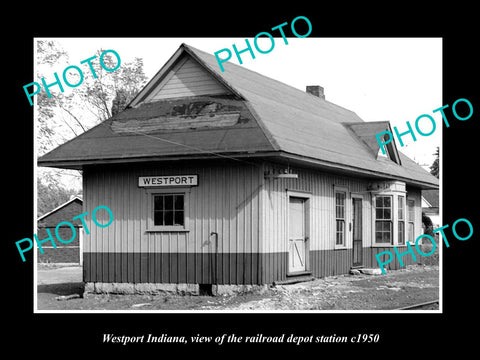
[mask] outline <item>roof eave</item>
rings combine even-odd
[[[184,160],[215,159],[229,159],[234,161],[247,158],[270,156],[273,156],[275,152],[270,150],[264,151],[257,151],[251,150],[247,151],[230,152],[219,152],[215,154],[205,153],[165,155],[156,156],[148,155],[143,155],[127,157],[110,157],[83,159],[76,159],[68,160],[64,159],[54,160],[40,160],[37,162],[38,166],[81,170],[83,166],[94,165],[116,164],[140,162],[174,161]]]
[[[244,151],[240,152],[218,153],[217,155],[207,154],[192,154],[180,155],[158,156],[139,156],[124,158],[105,158],[45,161],[38,161],[39,166],[81,170],[83,166],[143,162],[170,161],[207,159],[228,159],[241,161],[246,158],[271,158],[284,159],[290,162],[295,162],[301,165],[309,165],[316,168],[347,174],[359,175],[364,177],[399,180],[404,182],[408,185],[419,187],[422,189],[439,189],[439,185],[437,184],[390,174],[358,167],[336,163],[289,153],[282,151]]]
[[[432,183],[405,177],[393,175],[389,173],[383,173],[379,171],[371,170],[354,166],[336,163],[318,159],[302,156],[285,152],[278,152],[277,156],[290,160],[296,161],[299,163],[305,163],[313,165],[317,167],[336,172],[360,175],[364,177],[372,177],[376,178],[398,180],[403,181],[408,185],[416,186],[422,189],[439,189],[439,184]]]

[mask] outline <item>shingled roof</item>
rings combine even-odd
[[[214,56],[182,43],[177,51],[136,97],[126,110],[105,121],[41,157],[38,161],[38,165],[66,168],[80,168],[85,165],[117,162],[144,161],[224,156],[276,156],[326,169],[359,174],[365,176],[402,180],[424,188],[438,188],[438,180],[395,148],[396,161],[379,157],[375,134],[389,128],[389,122],[365,122],[353,112],[330,102],[240,66],[228,62],[223,64],[225,71],[221,71]],[[213,95],[169,98],[158,91],[181,60],[187,58],[215,81],[210,85]]]

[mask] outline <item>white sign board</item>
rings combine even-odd
[[[155,176],[139,177],[138,187],[161,187],[184,186],[198,186],[198,175],[165,175],[163,176]]]

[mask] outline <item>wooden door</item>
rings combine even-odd
[[[362,223],[362,199],[354,197],[353,200],[353,205],[352,207],[353,211],[352,215],[353,225],[353,266],[363,266],[362,239],[362,234],[363,230]]]
[[[288,272],[291,273],[301,272],[306,270],[306,258],[307,254],[306,247],[306,234],[305,199],[296,197],[289,197],[289,241],[288,264]]]

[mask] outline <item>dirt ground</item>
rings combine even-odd
[[[413,265],[397,271],[391,271],[384,275],[345,275],[329,277],[306,282],[288,285],[278,285],[261,294],[248,294],[233,296],[212,296],[146,295],[91,295],[85,298],[81,297],[83,293],[82,272],[80,267],[43,267],[38,269],[37,304],[38,310],[209,310],[220,311],[224,310],[241,311],[302,310],[389,310],[439,299],[439,269],[437,265]]]

